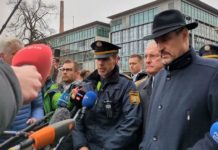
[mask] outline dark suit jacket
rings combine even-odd
[[[150,97],[152,89],[152,80],[151,82],[152,77],[150,76],[148,76],[145,80],[138,85],[137,90],[139,91],[141,100],[142,112],[142,136],[142,138],[145,133],[146,117],[148,107],[150,99]]]

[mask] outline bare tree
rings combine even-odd
[[[39,40],[45,37],[54,33],[54,29],[51,29],[48,24],[48,18],[55,14],[56,14],[56,6],[53,4],[47,4],[45,3],[41,0],[35,0],[31,1],[29,0],[25,0],[27,1],[22,1],[17,10],[15,15],[14,16],[13,15],[14,19],[9,25],[7,29],[11,34],[11,32],[21,39],[27,44],[30,44],[37,40]],[[17,0],[9,0],[9,5],[15,5],[17,2]]]

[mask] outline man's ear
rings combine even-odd
[[[182,32],[184,40],[185,40],[189,37],[189,33],[188,29],[184,28]]]
[[[117,55],[116,54],[115,59],[116,64],[118,64],[118,63],[120,59],[121,58]]]

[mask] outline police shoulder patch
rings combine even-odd
[[[128,79],[128,80],[132,80],[132,79],[129,75],[122,73],[120,73],[120,76],[122,76]]]
[[[131,91],[129,92],[130,100],[130,104],[138,104],[136,105],[140,104],[140,99],[139,92],[137,91]]]

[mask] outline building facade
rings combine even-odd
[[[143,55],[145,49],[147,45],[147,41],[142,40],[143,37],[151,34],[152,23],[155,15],[160,12],[169,9],[177,9],[181,11],[185,16],[187,23],[190,22],[197,21],[199,24],[198,28],[190,32],[190,42],[197,51],[202,46],[209,43],[214,44],[218,44],[218,36],[217,32],[218,22],[218,10],[198,0],[156,0],[156,1],[122,12],[109,17],[107,17],[111,19],[111,30],[110,39],[112,43],[116,44],[122,48],[119,53],[120,57],[120,69],[124,72],[129,72],[129,68],[128,61],[130,55],[135,53]]]
[[[51,36],[45,39],[44,40],[51,45],[53,49],[60,49],[61,51],[61,60],[62,62],[67,59],[72,59],[79,63],[82,69],[87,69],[91,70],[91,71],[95,69],[94,54],[94,52],[92,51],[90,46],[93,41],[97,40],[101,40],[108,41],[109,39],[110,25],[102,22],[97,21],[66,31],[62,33]]]
[[[190,43],[197,51],[205,44],[218,44],[218,10],[198,0],[158,0],[120,13],[107,17],[112,20],[109,25],[105,23],[96,21],[52,36],[45,39],[52,45],[53,49],[57,48],[61,49],[61,60],[68,59],[68,58],[73,59],[79,63],[83,69],[87,69],[94,70],[95,68],[94,58],[94,54],[90,47],[91,43],[96,40],[100,40],[109,41],[123,48],[119,51],[120,61],[119,65],[122,72],[129,72],[129,68],[128,61],[130,55],[135,53],[139,54],[143,56],[148,41],[142,40],[144,36],[151,34],[152,27],[152,23],[155,15],[162,11],[169,9],[177,9],[181,11],[184,15],[187,23],[195,21],[199,24],[198,28],[190,31]]]

